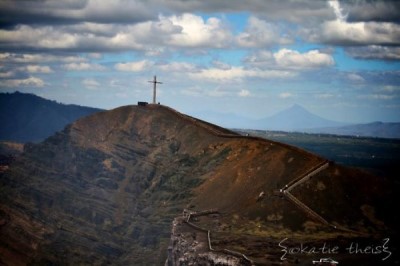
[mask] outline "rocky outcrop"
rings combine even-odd
[[[226,252],[210,250],[207,233],[207,231],[196,228],[188,224],[185,218],[181,217],[176,217],[173,222],[170,244],[168,248],[168,258],[165,265],[172,266],[197,265],[214,265],[229,266],[252,265],[250,263],[239,255],[231,255]]]

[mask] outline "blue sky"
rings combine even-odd
[[[165,1],[117,0],[61,0],[25,1],[0,0],[0,92],[22,91],[32,93],[61,102],[99,107],[109,109],[152,99],[152,85],[148,82],[155,74],[163,84],[159,86],[158,101],[188,114],[229,113],[251,118],[267,117],[297,103],[314,113],[329,119],[343,122],[400,121],[400,36],[399,17],[400,4],[396,1],[367,1],[255,0],[251,1],[227,0],[169,0]]]

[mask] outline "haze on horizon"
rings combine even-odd
[[[331,120],[347,122],[369,122],[373,121],[400,122],[400,1],[355,1],[273,0],[269,1],[209,0],[169,0],[165,1],[117,0],[68,0],[22,1],[0,0],[0,92],[28,92],[65,103],[71,103],[108,109],[141,101],[151,101],[152,86],[148,82],[155,74],[162,83],[158,90],[159,101],[183,112],[193,114],[205,112],[231,113],[255,119],[269,116],[298,103],[314,113]]]

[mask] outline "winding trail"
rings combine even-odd
[[[193,217],[197,217],[212,214],[218,214],[219,212],[218,210],[214,209],[207,210],[199,212],[192,212],[188,210],[185,209],[183,212],[183,218],[185,218],[184,222],[194,229],[201,232],[207,233],[208,248],[210,252],[211,251],[219,252],[234,256],[239,258],[243,260],[243,263],[240,265],[248,265],[253,266],[254,262],[245,255],[245,254],[227,249],[217,250],[212,247],[211,236],[211,231],[200,227],[191,222],[191,218]]]

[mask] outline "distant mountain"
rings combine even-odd
[[[255,120],[247,118],[231,113],[201,112],[192,115],[207,121],[220,125],[227,128],[244,129],[271,130],[276,131],[295,131],[311,133],[319,133],[341,135],[389,138],[400,138],[400,123],[391,123],[375,122],[364,124],[351,124],[329,120],[321,117],[310,112],[302,106],[296,104],[291,107],[266,118]]]
[[[340,126],[347,125],[344,123],[328,120],[313,114],[301,106],[296,104],[289,108],[269,117],[256,120],[244,117],[231,113],[204,112],[200,112],[192,115],[199,118],[225,127],[232,128],[272,130],[290,131],[294,131],[298,130],[303,131],[310,128],[320,128]]]
[[[307,110],[301,106],[296,104],[289,108],[278,113],[274,115],[257,121],[257,125],[256,123],[253,128],[260,129],[289,131],[303,130],[313,128],[333,127],[338,126],[342,126],[346,124],[326,119],[311,113]]]
[[[0,130],[0,140],[23,142],[36,142],[41,141],[57,132],[61,130],[68,124],[84,116],[101,111],[101,109],[78,106],[79,105],[68,105],[62,104],[30,94],[17,92],[13,93],[0,93],[0,119],[1,123]]]
[[[339,127],[318,128],[307,130],[307,132],[312,133],[323,133],[340,135],[359,136],[368,137],[391,138],[400,138],[400,123],[392,123],[376,122],[372,122],[374,123],[360,124],[350,125]]]

